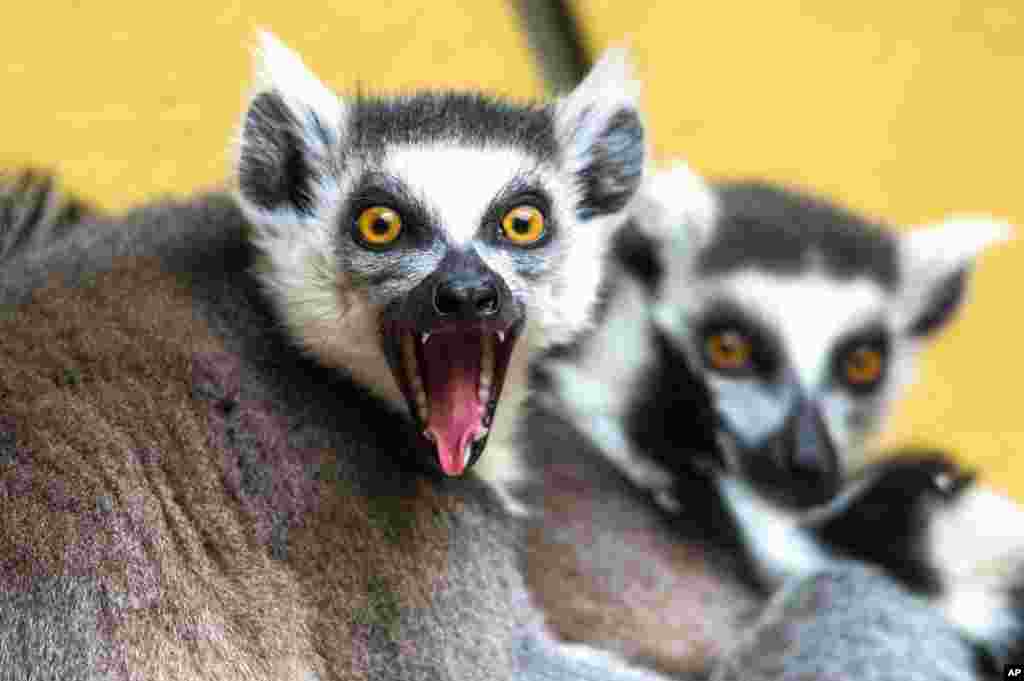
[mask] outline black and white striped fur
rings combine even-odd
[[[538,469],[589,470],[595,490],[609,474],[623,477],[640,506],[658,507],[680,542],[705,548],[723,584],[743,584],[765,597],[783,585],[855,562],[877,569],[929,604],[955,627],[970,650],[973,667],[949,678],[980,678],[1001,664],[1024,656],[1024,512],[1008,499],[981,487],[945,453],[930,451],[904,452],[873,465],[863,465],[862,452],[853,446],[844,452],[840,483],[835,494],[806,493],[806,481],[794,476],[787,491],[777,478],[768,489],[737,462],[726,437],[714,387],[684,339],[694,261],[702,255],[698,233],[713,241],[717,217],[736,208],[719,202],[749,196],[741,185],[709,187],[687,169],[678,167],[641,191],[636,222],[621,230],[615,251],[615,272],[600,328],[582,344],[553,358],[537,372],[540,396],[523,429],[527,462]],[[957,256],[957,234],[963,227],[947,229],[947,248],[941,258],[933,248],[929,276],[941,280],[943,259],[959,268],[967,267],[986,237],[977,233],[961,238],[963,257]],[[752,192],[773,192],[789,204],[792,216],[806,220],[837,210],[819,199],[804,199],[777,188],[751,184]],[[525,497],[539,508],[561,493],[549,474],[542,483],[526,486]],[[748,258],[732,252],[730,269],[757,268],[758,240],[752,235]],[[932,316],[933,332],[956,308],[963,285],[959,281],[956,300],[930,299],[947,308]],[[910,678],[910,659],[906,670],[878,669],[857,678]],[[897,256],[892,263],[905,282],[915,276]],[[819,641],[821,655],[832,654],[843,641]],[[930,314],[925,303],[910,302],[922,320]],[[911,645],[892,630],[894,645]],[[828,224],[818,224],[826,239]],[[907,247],[893,252],[906,258]]]

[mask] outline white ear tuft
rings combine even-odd
[[[642,179],[646,154],[643,125],[639,111],[639,82],[635,77],[626,49],[608,50],[583,81],[570,93],[556,102],[554,107],[556,132],[569,171],[575,174],[582,194],[578,207],[578,214],[583,220],[621,211],[632,198]]]
[[[262,29],[257,32],[258,46],[255,53],[254,76],[254,96],[260,92],[275,91],[281,94],[293,105],[305,106],[329,122],[339,119],[341,114],[341,106],[338,97],[319,80],[309,69],[298,54],[283,43],[271,32]]]
[[[238,196],[240,205],[256,225],[268,224],[277,227],[320,220],[337,192],[337,158],[342,134],[344,111],[341,101],[309,71],[299,56],[267,31],[259,31],[255,68],[255,84],[240,130],[237,156]]]
[[[1013,229],[1008,223],[985,217],[960,216],[947,219],[939,223],[914,229],[899,237],[903,285],[904,313],[906,327],[912,335],[921,336],[930,335],[945,325],[951,318],[962,302],[969,272],[976,258],[989,248],[1012,239]]]
[[[641,90],[640,81],[636,78],[629,52],[625,47],[615,47],[605,51],[584,79],[563,102],[565,106],[561,114],[575,120],[582,112],[580,108],[585,107],[596,101],[610,102],[610,108],[638,108]]]
[[[911,268],[939,268],[949,271],[967,266],[987,248],[1009,241],[1013,236],[1013,227],[1006,222],[983,216],[955,216],[938,223],[913,229],[902,236],[901,240],[905,261]]]
[[[651,171],[641,187],[633,214],[642,229],[658,240],[669,240],[681,244],[689,243],[691,248],[698,248],[705,243],[714,227],[719,211],[718,199],[704,178],[700,177],[685,161],[675,160],[664,167]]]

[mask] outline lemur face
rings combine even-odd
[[[663,223],[665,238],[682,239],[672,251],[685,254],[668,263],[655,314],[659,329],[679,347],[711,390],[720,422],[720,441],[729,466],[767,494],[798,505],[816,504],[833,495],[847,470],[860,465],[865,441],[880,430],[892,402],[911,377],[915,357],[924,342],[947,323],[962,300],[969,266],[981,249],[1007,236],[1007,227],[985,220],[952,220],[933,227],[898,234],[819,199],[767,185],[747,183],[722,184],[702,190],[688,169],[675,169],[652,178],[638,209],[638,219]],[[673,208],[687,194],[690,208]],[[705,194],[694,200],[694,190]]]
[[[526,354],[550,343],[565,341],[588,324],[601,275],[600,263],[613,227],[619,223],[643,173],[644,145],[634,86],[621,53],[608,56],[573,93],[546,106],[516,106],[475,94],[427,93],[398,98],[341,100],[325,88],[291,51],[267,35],[261,54],[262,77],[243,121],[238,165],[239,201],[254,226],[253,242],[265,256],[260,275],[292,336],[323,363],[339,367],[408,414],[436,455],[430,463],[449,475],[459,475],[482,454],[510,367],[524,367]]]

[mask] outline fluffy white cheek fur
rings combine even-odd
[[[967,491],[955,504],[937,514],[930,527],[928,542],[934,565],[940,566],[944,590],[940,605],[948,617],[975,638],[998,645],[1019,634],[1020,624],[1011,608],[1010,590],[1019,587],[1024,577],[1024,511],[1009,499],[991,491],[979,488]]]

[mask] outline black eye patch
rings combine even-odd
[[[784,354],[776,336],[758,320],[744,311],[742,307],[729,301],[720,301],[710,305],[696,325],[700,350],[705,354],[705,345],[709,340],[729,334],[737,334],[749,344],[749,374],[766,379],[774,378],[782,367]]]
[[[525,178],[516,178],[504,187],[491,202],[485,211],[481,226],[481,236],[486,240],[499,245],[509,246],[502,236],[501,222],[510,211],[523,206],[535,207],[543,215],[545,230],[542,237],[529,246],[533,248],[545,245],[557,234],[558,226],[552,210],[553,204],[549,193],[540,185]]]
[[[385,207],[397,212],[401,219],[403,233],[399,240],[407,246],[425,246],[433,240],[434,232],[432,227],[437,221],[424,204],[415,197],[405,184],[395,177],[382,173],[368,173],[362,177],[351,194],[347,205],[340,215],[340,227],[343,232],[352,234],[358,240],[356,226],[359,216],[368,209],[376,207]]]
[[[877,390],[887,377],[891,356],[891,341],[889,332],[881,322],[875,322],[845,336],[836,344],[831,361],[833,381],[855,395],[867,395]]]

